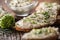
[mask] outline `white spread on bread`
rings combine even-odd
[[[57,14],[57,10],[59,7],[57,3],[48,3],[42,2],[44,3],[39,3],[41,4],[37,7],[35,12],[34,12],[29,16],[22,19],[22,23],[20,19],[20,23],[19,20],[16,24],[16,26],[21,28],[27,28],[25,29],[30,28],[34,28],[38,27],[36,28],[43,26],[44,25],[53,24],[56,20]],[[18,26],[17,25],[18,23]]]
[[[43,39],[47,38],[52,37],[56,37],[58,34],[58,28],[50,27],[46,28],[48,27],[44,28],[38,29],[34,29],[30,32],[23,35],[22,39]],[[52,35],[53,35],[54,36],[52,36]],[[50,39],[51,39],[52,38],[50,38]]]

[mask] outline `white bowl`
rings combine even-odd
[[[6,0],[5,1],[5,2],[15,13],[16,11],[17,16],[26,16],[30,13],[28,12],[35,7],[37,7],[35,6],[39,3],[38,2],[37,0],[33,0],[35,1],[29,5],[23,6],[24,7],[19,7],[13,8],[15,7],[10,7],[9,4],[11,0],[10,1]]]

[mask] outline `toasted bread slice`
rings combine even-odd
[[[39,28],[43,27],[47,25],[51,25],[55,23],[53,22],[55,22],[57,18],[57,13],[58,15],[57,11],[59,7],[59,5],[55,3],[46,3],[44,2],[42,3],[37,7],[35,12],[34,12],[30,15],[27,17],[22,18],[24,19],[17,21],[19,22],[16,22],[15,26],[16,30],[22,31],[29,30],[30,30],[34,28]]]
[[[34,29],[30,32],[23,35],[22,38],[24,40],[56,40],[58,36],[59,32],[58,33],[58,28],[50,27],[45,27],[47,28],[35,29]]]

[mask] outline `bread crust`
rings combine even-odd
[[[15,29],[18,31],[28,32],[32,29],[23,29],[19,27],[15,26]]]
[[[14,28],[18,31],[28,32],[32,30],[33,29],[38,29],[42,28],[47,27],[52,24],[47,24],[49,25],[43,25],[39,27],[31,28],[22,28],[19,26],[15,25],[15,27]]]

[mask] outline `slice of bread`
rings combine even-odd
[[[49,27],[45,27],[47,28],[35,29],[34,29],[30,32],[23,35],[22,38],[24,40],[56,40],[57,39],[59,34],[58,29],[59,28]]]
[[[45,27],[47,25],[51,25],[55,23],[53,22],[55,22],[57,18],[57,13],[58,15],[57,10],[59,9],[59,5],[55,3],[47,3],[43,2],[41,3],[40,3],[38,7],[37,7],[35,12],[34,12],[30,15],[27,17],[22,18],[24,19],[17,21],[19,22],[16,22],[15,26],[16,30],[21,31],[28,31],[34,28],[38,28]]]

